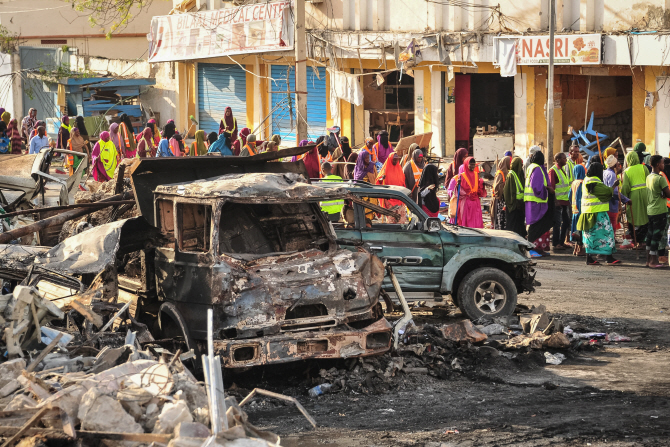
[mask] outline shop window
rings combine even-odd
[[[186,252],[208,252],[210,245],[211,207],[207,205],[188,203],[179,203],[177,206],[178,219],[179,249]]]
[[[385,82],[382,86],[384,93],[385,109],[414,110],[414,79],[406,74],[400,79],[398,72],[393,72],[386,76]]]
[[[174,249],[175,245],[174,223],[173,208],[173,204],[172,200],[160,199],[156,201],[157,213],[158,227],[162,235],[166,241],[163,245],[165,247]]]

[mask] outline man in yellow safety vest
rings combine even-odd
[[[344,206],[344,199],[339,199],[337,200],[321,202],[321,208],[331,222],[339,222],[340,220],[341,212]],[[342,177],[332,174],[332,165],[328,162],[324,162],[321,168],[324,176],[321,180],[324,181],[342,181]]]

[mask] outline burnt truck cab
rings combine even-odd
[[[183,335],[188,348],[201,352],[206,345],[208,308],[214,311],[214,345],[226,368],[234,368],[293,361],[310,358],[341,358],[365,356],[383,353],[390,349],[392,327],[384,317],[379,300],[385,269],[379,258],[365,250],[352,251],[338,247],[333,228],[320,210],[319,202],[325,200],[342,200],[351,194],[344,189],[309,184],[300,173],[256,173],[230,174],[195,181],[157,185],[153,192],[153,219],[162,236],[154,251],[154,271],[159,327],[164,337]]]

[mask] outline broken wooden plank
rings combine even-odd
[[[1,446],[4,447],[9,447],[21,438],[27,430],[37,423],[46,412],[51,411],[51,408],[47,407],[43,407],[31,418],[10,438]]]
[[[64,334],[59,332],[57,336],[50,342],[27,368],[26,371],[31,373],[37,366],[56,346]]]
[[[83,316],[89,321],[97,328],[103,327],[103,321],[102,316],[96,313],[90,308],[81,303],[77,298],[69,303],[72,308]]]

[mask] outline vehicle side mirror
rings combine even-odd
[[[425,231],[430,232],[439,232],[442,228],[441,220],[438,218],[428,218],[425,222],[424,227]]]

